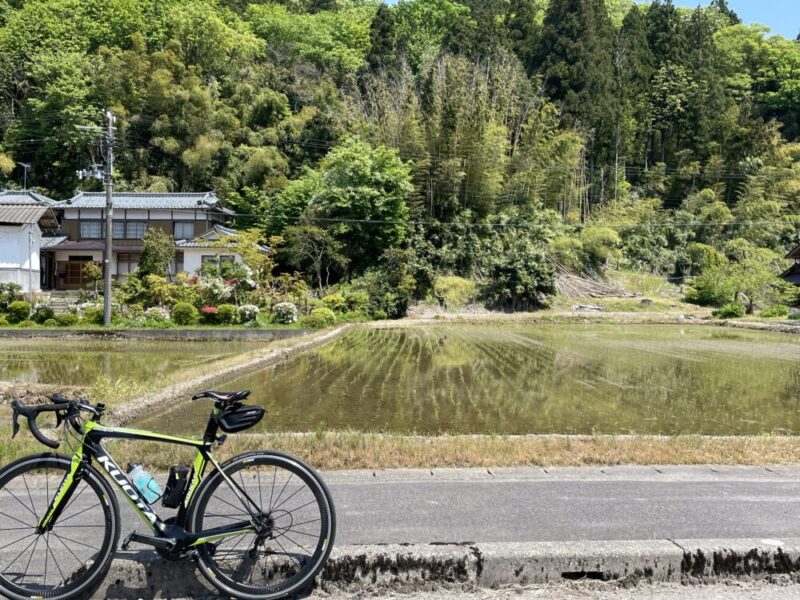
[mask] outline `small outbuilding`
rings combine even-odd
[[[793,265],[782,274],[780,277],[788,282],[800,287],[800,246],[798,246],[786,255],[786,259],[795,261]]]
[[[55,213],[49,205],[43,205],[0,203],[0,282],[19,284],[25,293],[41,291],[42,267],[40,257],[42,247],[51,241],[47,236],[58,231],[59,226]]]

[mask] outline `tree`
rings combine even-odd
[[[399,67],[397,28],[396,18],[393,9],[382,3],[378,7],[370,27],[370,50],[366,58],[367,65],[373,73],[383,71],[391,75],[395,73]]]
[[[142,250],[139,260],[139,271],[141,276],[152,275],[163,277],[168,274],[168,268],[171,262],[173,262],[175,253],[175,243],[173,237],[158,227],[149,227],[144,234]]]
[[[545,90],[551,98],[559,102],[563,108],[566,125],[582,127],[590,133],[597,156],[602,157],[611,145],[611,139],[608,116],[614,112],[614,79],[612,46],[614,37],[612,25],[603,0],[551,0],[545,17],[540,49]]]
[[[93,287],[95,299],[98,296],[97,287],[98,282],[102,279],[103,275],[102,269],[97,263],[90,261],[84,264],[81,270],[82,277],[90,283]]]
[[[405,237],[409,213],[407,201],[412,191],[410,166],[399,158],[397,152],[382,146],[373,147],[355,138],[350,138],[336,148],[321,162],[319,170],[319,188],[311,200],[306,215],[310,223],[328,223],[331,234],[345,246],[344,253],[355,272],[362,272],[389,248],[398,246]]]
[[[343,254],[344,244],[332,236],[326,229],[308,225],[288,226],[283,233],[286,244],[284,251],[290,264],[299,268],[310,268],[315,275],[320,295],[324,294],[324,288],[330,285],[331,269],[340,273],[346,268],[349,261]]]
[[[256,285],[267,283],[271,278],[272,272],[275,266],[274,253],[283,242],[281,237],[272,237],[266,240],[262,231],[256,228],[236,231],[233,235],[221,237],[215,245],[226,249],[240,257],[243,263],[249,270]]]

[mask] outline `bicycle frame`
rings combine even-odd
[[[139,516],[155,534],[153,541],[163,539],[167,546],[173,546],[178,549],[185,549],[233,536],[258,532],[255,524],[256,516],[251,507],[257,507],[244,490],[226,475],[211,453],[215,438],[215,431],[210,434],[208,429],[203,441],[134,429],[103,426],[95,421],[87,421],[84,425],[83,442],[76,450],[72,458],[71,469],[66,475],[45,514],[38,524],[39,531],[49,531],[55,524],[59,516],[67,505],[81,477],[83,466],[95,457],[107,475],[123,493]],[[155,513],[141,493],[129,481],[123,471],[102,445],[103,439],[123,439],[159,442],[169,444],[194,447],[197,451],[191,474],[191,478],[175,524],[165,522]],[[251,517],[250,521],[243,521],[193,534],[185,530],[189,506],[209,464],[218,471],[234,492]]]

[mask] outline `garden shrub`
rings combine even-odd
[[[346,312],[347,306],[344,296],[337,293],[328,295],[322,298],[323,307],[335,312]]]
[[[237,307],[231,304],[223,304],[218,307],[217,318],[218,323],[225,325],[231,325],[237,323]]]
[[[259,307],[253,304],[246,304],[238,307],[238,315],[240,323],[249,323],[253,321],[257,320],[260,311]]]
[[[793,312],[788,315],[788,319],[791,320],[800,320],[800,312]]]
[[[19,323],[28,319],[31,313],[31,304],[26,301],[14,301],[9,304],[7,309],[8,315],[8,320],[12,323]]]
[[[159,323],[168,322],[170,318],[170,313],[166,309],[159,307],[151,307],[144,312],[145,321]]]
[[[272,322],[279,324],[292,324],[297,322],[298,318],[298,310],[295,304],[288,302],[282,302],[273,306],[272,315]]]
[[[584,247],[582,241],[576,237],[566,236],[562,236],[554,239],[549,244],[548,251],[558,263],[576,272],[582,272],[584,265]]]
[[[760,314],[761,317],[768,318],[783,318],[789,316],[789,307],[785,305],[779,304],[775,304],[762,311]]]
[[[348,310],[354,312],[366,312],[368,309],[370,300],[369,295],[365,290],[350,290],[345,292],[344,297]]]
[[[31,316],[32,321],[33,319],[37,324],[42,324],[46,321],[54,318],[55,314],[54,310],[50,307],[43,304],[41,304],[36,306]]]
[[[140,304],[131,304],[125,307],[126,316],[130,319],[141,319],[144,317],[145,313],[144,307]]]
[[[104,307],[94,306],[84,309],[82,313],[81,320],[89,324],[98,325],[104,325]]]
[[[7,319],[5,315],[0,314],[0,327],[4,327],[9,325],[8,319]]]
[[[0,283],[0,311],[4,312],[8,310],[8,306],[16,300],[21,294],[22,288],[19,284],[13,283]]]
[[[175,304],[172,310],[172,319],[175,324],[183,326],[196,324],[199,319],[199,314],[196,308],[192,304],[182,302]]]
[[[717,318],[725,319],[740,318],[744,316],[746,312],[745,306],[737,303],[729,303],[718,310],[713,312],[712,315]]]
[[[318,308],[313,310],[312,310],[310,314],[304,317],[301,321],[301,326],[314,329],[319,329],[329,327],[335,324],[336,320],[336,316],[334,312],[327,308]]]
[[[201,310],[202,317],[204,322],[208,324],[213,324],[217,323],[218,319],[218,308],[215,306],[203,306]]]
[[[66,327],[70,327],[76,325],[80,320],[78,315],[73,313],[66,313],[62,314],[59,314],[54,317],[59,326]]]
[[[474,301],[477,293],[477,286],[475,282],[471,280],[454,276],[443,276],[436,279],[433,286],[434,296],[442,308],[450,310],[460,308]]]
[[[37,326],[36,322],[29,319],[27,319],[18,323],[18,327],[23,328],[28,328],[35,327]]]
[[[54,318],[52,318],[45,320],[42,324],[43,326],[48,327],[58,327],[59,325],[58,321]]]

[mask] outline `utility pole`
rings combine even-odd
[[[24,171],[24,179],[23,190],[27,192],[27,174],[32,165],[30,163],[18,162],[16,164],[22,167]]]
[[[81,170],[77,172],[78,178],[93,177],[103,180],[106,194],[105,224],[104,263],[104,324],[107,328],[111,325],[112,307],[112,279],[111,268],[113,257],[113,172],[114,155],[113,151],[115,126],[115,118],[111,110],[107,109],[104,114],[106,121],[105,133],[99,126],[76,126],[77,130],[103,133],[103,152],[105,160],[103,172],[99,171],[98,165],[93,165],[92,170]]]

